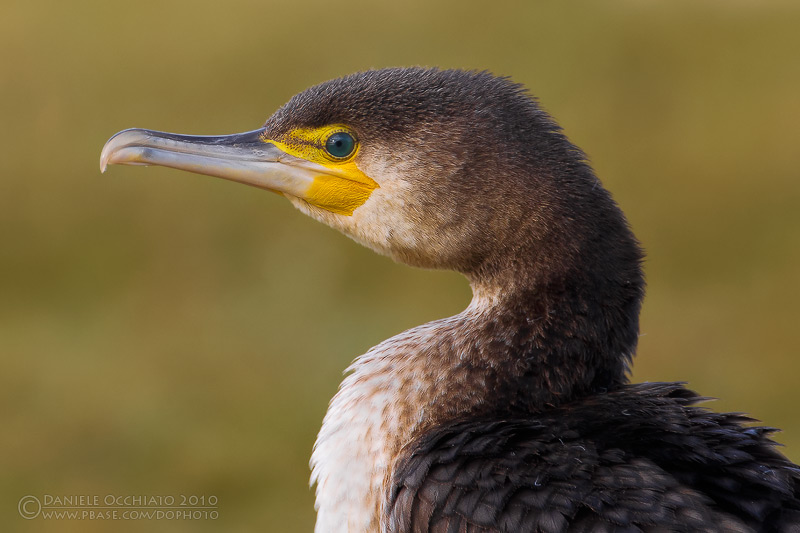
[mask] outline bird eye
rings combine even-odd
[[[341,131],[332,134],[327,139],[325,143],[325,150],[333,157],[337,159],[343,159],[349,156],[354,152],[356,145],[356,140],[352,135],[346,132]]]

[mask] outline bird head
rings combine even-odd
[[[475,279],[491,278],[501,272],[526,270],[529,262],[540,264],[538,268],[568,270],[601,232],[612,247],[634,243],[621,214],[584,161],[583,154],[564,137],[559,128],[520,85],[484,72],[414,68],[395,68],[363,72],[326,82],[298,94],[271,116],[261,128],[246,133],[221,136],[187,136],[140,129],[125,130],[112,137],[103,148],[100,165],[103,171],[108,164],[160,165],[241,182],[282,194],[303,212],[344,233],[367,246],[398,261],[417,266],[458,270]],[[638,248],[630,256],[638,262]]]

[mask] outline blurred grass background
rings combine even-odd
[[[459,312],[470,300],[467,283],[456,274],[415,270],[377,256],[294,211],[285,200],[256,189],[159,168],[115,167],[101,177],[97,164],[102,144],[116,131],[132,126],[199,134],[231,133],[255,128],[293,94],[314,83],[365,68],[415,64],[487,69],[525,83],[591,158],[601,178],[619,201],[648,252],[648,289],[634,380],[686,380],[703,394],[721,398],[712,408],[746,412],[785,431],[777,436],[791,459],[800,461],[800,361],[800,175],[800,7],[794,2],[707,1],[507,2],[292,3],[260,1],[29,2],[6,0],[0,10],[0,403],[4,436],[0,440],[0,521],[4,531],[311,531],[315,519],[306,463],[326,405],[350,360],[381,340],[415,324]],[[219,520],[193,522],[22,521],[15,508],[25,494],[199,494],[219,497]]]

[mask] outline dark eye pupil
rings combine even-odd
[[[336,132],[327,139],[325,147],[329,154],[338,158],[343,158],[349,156],[355,150],[355,139],[349,133],[343,132]]]

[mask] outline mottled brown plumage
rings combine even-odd
[[[492,302],[476,312],[433,324],[433,337],[411,334],[398,338],[391,350],[421,364],[395,367],[397,380],[416,380],[416,388],[384,416],[396,416],[409,431],[396,431],[382,523],[391,532],[462,531],[787,531],[800,525],[798,470],[775,450],[766,430],[746,427],[748,420],[736,415],[719,415],[691,405],[699,398],[677,384],[626,386],[628,364],[636,346],[643,279],[640,268],[641,252],[620,211],[586,163],[583,154],[563,136],[558,127],[517,84],[483,73],[412,69],[395,69],[362,73],[329,82],[297,95],[265,124],[270,136],[295,126],[345,123],[357,131],[369,158],[403,161],[402,173],[413,187],[404,204],[423,238],[447,242],[446,251],[434,245],[410,249],[391,247],[390,256],[413,265],[460,270],[470,279],[476,294],[490,294]]]
[[[521,386],[529,388],[538,406],[622,384],[638,338],[638,314],[643,291],[640,250],[622,214],[585,161],[583,153],[568,141],[554,121],[537,106],[522,86],[486,73],[416,69],[373,70],[326,82],[297,95],[266,122],[266,137],[275,138],[294,128],[343,123],[355,129],[363,146],[361,158],[398,166],[410,187],[402,207],[422,243],[411,249],[390,243],[388,253],[396,259],[417,266],[452,269],[466,274],[475,289],[502,295],[502,306],[492,330],[472,332],[490,342],[510,334],[514,358],[534,364]],[[548,383],[537,383],[544,374],[536,365],[546,367]],[[498,350],[497,357],[505,357],[507,350]]]

